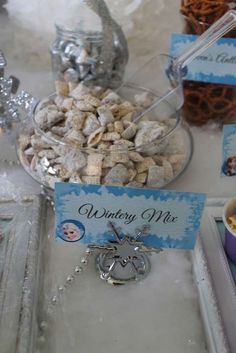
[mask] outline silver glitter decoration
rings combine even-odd
[[[2,52],[0,50],[0,77],[3,77],[4,75],[4,70],[6,66],[7,62],[6,64],[6,60]]]
[[[7,129],[11,128],[13,122],[16,122],[20,120],[20,113],[19,108],[23,109],[27,112],[31,112],[35,105],[36,101],[31,95],[23,91],[17,96],[13,96],[13,93],[16,93],[20,81],[16,77],[12,76],[8,78],[4,78],[4,70],[7,64],[4,55],[0,50],[0,128]]]
[[[34,108],[37,102],[34,97],[30,94],[24,91],[20,91],[22,92],[17,96],[14,99],[13,97],[13,102],[23,109],[28,112],[31,112]]]

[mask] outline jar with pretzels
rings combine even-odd
[[[184,98],[183,113],[184,117],[187,121],[196,125],[202,125],[208,122],[215,122],[221,124],[219,125],[235,122],[236,120],[236,87],[232,85],[210,83],[190,81],[184,81]],[[181,5],[181,13],[183,14],[185,23],[184,30],[184,34],[191,34],[200,35],[204,32],[225,13],[230,9],[236,9],[236,1],[222,0],[217,1],[207,0],[182,0]],[[226,37],[236,38],[236,31],[235,29],[227,33]]]

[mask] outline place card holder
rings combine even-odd
[[[111,231],[115,238],[115,240],[108,241],[108,243],[104,245],[99,245],[93,244],[88,246],[91,249],[95,249],[100,250],[96,258],[96,267],[101,279],[106,281],[107,283],[115,285],[136,282],[144,278],[150,273],[151,265],[148,254],[153,252],[158,253],[163,250],[151,247],[146,247],[140,239],[140,237],[146,235],[150,228],[149,225],[143,225],[141,229],[136,229],[136,235],[134,236],[127,234],[123,236],[121,228],[116,227],[114,222],[108,222],[107,226]]]

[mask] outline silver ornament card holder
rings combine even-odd
[[[148,255],[153,252],[158,253],[163,250],[144,246],[143,242],[139,240],[141,236],[145,236],[150,229],[149,225],[143,225],[142,229],[137,229],[134,237],[128,234],[124,236],[121,235],[121,229],[116,227],[113,222],[108,222],[108,226],[116,239],[111,241],[104,245],[89,245],[89,249],[97,249],[101,251],[96,258],[96,267],[101,279],[106,281],[107,283],[115,285],[139,281],[144,278],[150,273],[151,265]]]

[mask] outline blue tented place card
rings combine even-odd
[[[112,221],[120,228],[121,234],[126,235],[134,236],[138,229],[147,225],[149,229],[148,233],[139,238],[145,246],[159,248],[193,249],[195,244],[197,234],[199,229],[201,217],[205,201],[205,194],[201,193],[181,192],[160,190],[133,188],[114,186],[68,183],[56,183],[55,188],[56,235],[56,239],[61,239],[67,242],[89,244],[104,244],[109,241],[113,240],[113,236],[109,230],[108,223]]]
[[[223,126],[223,133],[222,154],[222,162],[221,175],[224,176],[235,176],[236,174],[236,124],[228,124]]]
[[[188,65],[188,69],[187,74],[184,78],[185,80],[189,80],[205,82],[218,83],[232,85],[236,85],[236,39],[230,38],[221,38],[209,48],[196,58]],[[175,57],[184,52],[188,46],[196,40],[199,36],[193,35],[173,33],[171,36],[170,51],[170,55]]]

